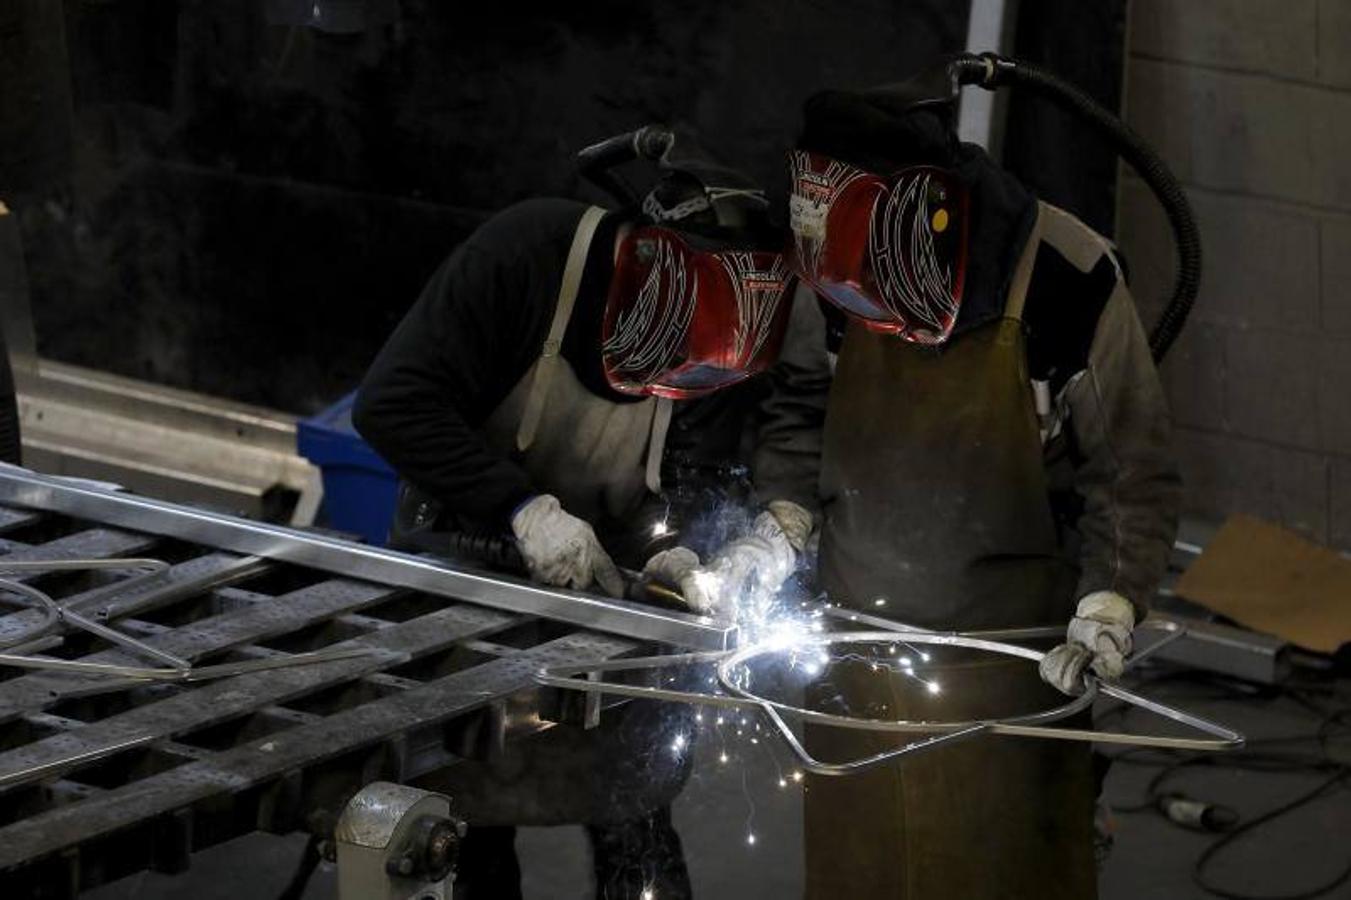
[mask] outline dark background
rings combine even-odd
[[[309,0],[0,0],[0,192],[21,226],[41,354],[52,358],[297,412],[312,412],[351,388],[434,267],[477,223],[505,204],[537,194],[588,196],[573,171],[572,153],[591,141],[655,120],[693,126],[711,152],[781,190],[781,155],[796,131],[801,100],[823,86],[861,86],[898,79],[965,43],[967,5],[950,1],[797,0],[465,4],[427,0],[321,0],[318,23]],[[1110,232],[1114,205],[1114,158],[1059,113],[1025,97],[1012,98],[1005,152],[1010,165],[1043,194]],[[1015,49],[1071,77],[1114,108],[1119,101],[1124,1],[1024,0],[1017,23]]]

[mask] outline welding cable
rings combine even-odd
[[[1217,885],[1208,872],[1219,854],[1242,838],[1310,804],[1351,779],[1351,764],[1332,757],[1331,740],[1351,725],[1351,708],[1327,709],[1307,696],[1323,686],[1278,687],[1256,687],[1247,683],[1205,673],[1171,672],[1150,681],[1154,683],[1200,675],[1206,683],[1223,689],[1223,696],[1236,694],[1249,703],[1256,697],[1292,699],[1319,718],[1319,726],[1312,732],[1249,740],[1245,749],[1219,756],[1140,748],[1107,755],[1114,763],[1161,767],[1144,789],[1145,800],[1134,805],[1113,805],[1113,811],[1124,814],[1149,811],[1159,813],[1164,784],[1184,769],[1201,767],[1263,773],[1302,773],[1326,776],[1315,787],[1246,822],[1240,823],[1210,844],[1193,863],[1192,879],[1202,890],[1226,900],[1307,900],[1325,895],[1351,880],[1351,860],[1343,869],[1320,885],[1285,894],[1242,893]],[[1316,741],[1317,753],[1274,751],[1272,747]],[[1122,706],[1100,714],[1098,720],[1130,711]]]
[[[296,868],[287,884],[277,896],[277,900],[300,900],[304,894],[313,874],[318,867],[322,859],[320,848],[321,840],[318,835],[311,833],[302,851]]]
[[[1259,894],[1235,891],[1220,887],[1207,877],[1207,867],[1219,852],[1244,835],[1249,834],[1261,826],[1310,803],[1351,777],[1351,766],[1341,766],[1340,769],[1313,789],[1233,829],[1206,848],[1194,863],[1192,873],[1193,881],[1205,891],[1228,900],[1309,900],[1326,894],[1351,880],[1351,861],[1346,865],[1339,874],[1318,886],[1294,893],[1282,894]]]
[[[991,90],[1011,84],[1027,87],[1087,122],[1105,135],[1119,154],[1137,173],[1161,203],[1173,232],[1178,258],[1178,266],[1172,295],[1151,332],[1150,345],[1156,362],[1163,358],[1181,331],[1196,298],[1201,276],[1202,252],[1200,236],[1190,204],[1182,187],[1161,157],[1132,128],[1078,87],[1039,67],[992,53],[966,54],[957,57],[950,70],[959,84],[975,85]]]
[[[640,159],[661,160],[674,144],[674,134],[660,125],[648,125],[633,131],[617,135],[588,146],[577,153],[576,160],[580,174],[607,192],[624,206],[637,205],[640,199],[636,191],[614,170],[624,163]]]

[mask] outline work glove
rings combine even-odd
[[[1123,672],[1125,659],[1132,649],[1132,633],[1135,623],[1134,609],[1129,600],[1119,594],[1109,591],[1098,591],[1082,597],[1067,629],[1067,641],[1046,654],[1040,664],[1040,675],[1044,681],[1066,694],[1080,694],[1083,689],[1082,676],[1089,667],[1100,679],[1111,680],[1119,678]]]
[[[699,555],[685,546],[677,546],[655,553],[646,563],[643,572],[645,577],[676,587],[692,611],[703,613],[709,608],[709,599],[702,583],[706,578],[702,573]]]
[[[592,528],[587,522],[564,511],[556,497],[543,493],[531,499],[519,507],[512,517],[511,524],[521,555],[532,578],[546,584],[583,590],[595,584],[606,594],[616,597],[624,595],[624,585],[619,571],[598,540]]]
[[[723,546],[710,565],[693,576],[686,597],[692,606],[701,609],[729,605],[749,591],[757,591],[767,596],[777,592],[796,566],[797,560],[812,534],[813,518],[809,511],[791,501],[777,500],[769,503],[766,510],[756,517],[748,534]]]

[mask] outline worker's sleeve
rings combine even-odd
[[[1085,369],[1068,382],[1063,397],[1077,450],[1074,483],[1085,504],[1078,526],[1082,539],[1079,597],[1098,590],[1114,591],[1128,598],[1142,618],[1166,569],[1176,532],[1181,482],[1172,450],[1171,425],[1162,387],[1135,306],[1124,281],[1118,280],[1097,322]]]
[[[530,363],[523,357],[535,311],[519,308],[532,293],[512,268],[471,244],[463,245],[444,263],[372,364],[359,390],[353,416],[355,428],[402,477],[441,502],[450,511],[489,523],[505,523],[518,505],[536,492],[522,467],[487,444],[479,426],[513,387]]]
[[[826,324],[817,299],[811,290],[800,285],[795,294],[783,351],[779,360],[770,372],[771,392],[761,407],[760,426],[752,465],[756,496],[760,501],[791,500],[817,515],[820,509],[819,477],[825,416],[832,376],[826,345]]]

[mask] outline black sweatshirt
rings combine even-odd
[[[548,487],[533,485],[527,473],[508,456],[487,446],[481,426],[537,360],[551,323],[569,248],[585,204],[561,199],[535,199],[510,207],[483,224],[441,265],[373,363],[361,385],[352,417],[357,430],[404,478],[456,514],[501,527],[521,502]],[[667,444],[663,478],[671,465],[736,462],[745,418],[736,414],[751,405],[764,387],[728,389],[701,400],[676,403]],[[560,351],[589,391],[614,402],[634,401],[608,388],[599,362],[600,325],[613,266],[614,238],[621,219],[612,213],[603,219],[592,241],[575,309]]]

